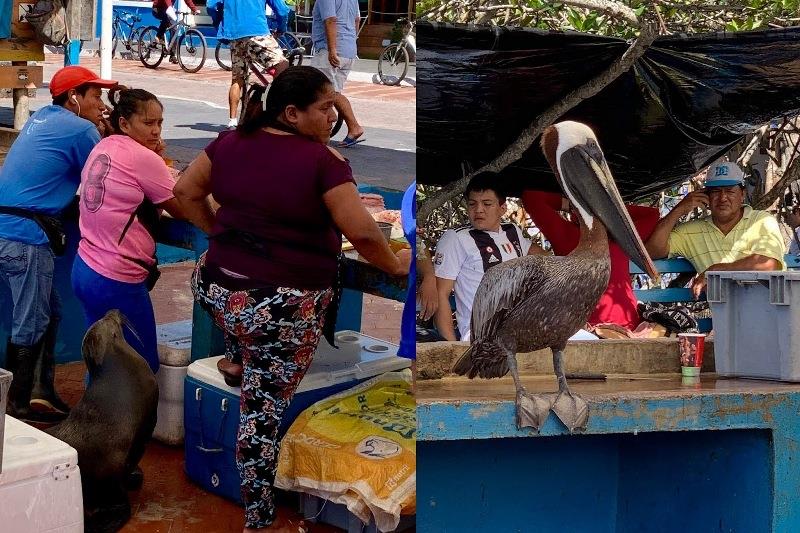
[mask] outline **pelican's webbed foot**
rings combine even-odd
[[[516,423],[518,430],[527,427],[531,427],[538,432],[548,417],[552,408],[555,395],[551,394],[538,395],[530,394],[523,388],[517,390],[516,403]]]
[[[571,392],[568,388],[565,388],[557,394],[552,406],[553,411],[572,434],[575,430],[582,431],[586,429],[589,416],[588,404],[582,397]]]

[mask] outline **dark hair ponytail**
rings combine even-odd
[[[116,133],[121,134],[123,133],[120,127],[120,118],[124,118],[129,121],[132,116],[140,111],[141,105],[149,101],[156,101],[163,109],[163,105],[154,94],[142,89],[132,89],[119,85],[109,90],[108,97],[112,110],[110,117],[110,121]]]
[[[261,101],[266,89],[258,84],[251,84],[248,93],[248,105],[237,129],[243,134],[251,134],[261,128],[273,125],[288,106],[293,105],[301,110],[305,110],[318,99],[324,88],[331,83],[326,76],[316,68],[307,66],[293,66],[288,68],[275,78],[270,85],[265,104]]]

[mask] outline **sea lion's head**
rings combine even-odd
[[[84,359],[90,374],[93,375],[103,364],[105,357],[112,352],[112,348],[121,342],[127,344],[124,339],[122,328],[123,324],[133,330],[129,321],[119,310],[112,309],[102,318],[93,324],[84,336],[82,347]]]

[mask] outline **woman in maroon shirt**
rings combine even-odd
[[[222,132],[190,166],[174,188],[175,197],[185,204],[190,220],[209,234],[209,250],[199,261],[191,282],[195,297],[225,333],[227,359],[243,363],[239,436],[237,442],[237,461],[242,479],[242,493],[246,508],[245,532],[268,527],[276,520],[272,492],[278,453],[277,436],[280,420],[311,360],[323,331],[332,334],[335,318],[335,287],[343,232],[363,257],[391,275],[407,275],[411,258],[408,249],[394,256],[376,223],[361,203],[348,162],[335,150],[326,146],[335,117],[333,109],[334,89],[323,73],[311,67],[291,67],[279,75],[271,85],[266,100],[262,86],[251,87],[250,105],[238,130]],[[213,214],[206,199],[210,193],[221,207]]]
[[[633,331],[639,325],[640,319],[637,308],[637,302],[632,289],[629,264],[630,259],[615,242],[609,241],[609,250],[611,265],[611,272],[608,286],[589,319],[589,324],[593,326],[600,324],[612,323]],[[563,205],[565,198],[559,194],[536,191],[524,191],[522,198],[524,206],[532,220],[551,244],[556,255],[567,255],[578,245],[579,231],[578,225],[562,217],[560,212],[568,209]],[[643,241],[649,237],[659,220],[659,211],[654,208],[632,205],[626,205],[635,226]]]

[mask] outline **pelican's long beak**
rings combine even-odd
[[[553,158],[558,162],[558,174],[568,195],[583,208],[587,210],[601,221],[610,235],[632,260],[636,264],[652,277],[656,277],[658,273],[638,233],[622,200],[602,152],[591,130],[585,125],[573,122],[556,125],[560,137],[564,126],[577,128],[580,133],[589,132],[580,141],[571,145],[558,142],[558,156]],[[566,131],[570,136],[575,131]]]

